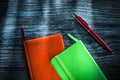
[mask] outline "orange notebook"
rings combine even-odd
[[[38,38],[29,40],[25,40],[24,43],[25,52],[27,60],[30,73],[31,79],[32,80],[61,80],[59,76],[52,66],[50,62],[51,59],[59,53],[64,50],[64,43],[62,37],[62,35],[60,34],[54,34],[54,35],[42,37],[43,38]]]

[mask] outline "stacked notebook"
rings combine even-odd
[[[72,35],[68,34],[68,36],[76,42],[73,44],[68,48],[64,50],[64,44],[63,39],[61,34],[55,34],[53,35],[47,36],[39,38],[28,40],[24,40],[24,45],[26,57],[28,65],[31,78],[31,80],[107,80],[107,79],[97,64],[88,51],[82,42],[82,41],[75,38]]]
[[[38,38],[29,40],[25,40],[24,42],[24,46],[27,60],[30,74],[32,80],[59,80],[61,79],[57,73],[52,66],[50,62],[51,59],[62,51],[64,50],[64,45],[63,41],[62,36],[61,34],[54,34],[54,35],[42,37],[43,38]]]
[[[81,40],[79,40],[75,39],[72,35],[69,34],[69,37],[76,41],[75,43],[65,50],[53,58],[51,61],[52,64],[55,69],[60,76],[62,80],[107,80],[107,79],[101,70],[92,57],[84,45]]]

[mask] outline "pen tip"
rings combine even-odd
[[[23,26],[22,24],[21,29],[24,30],[24,25]]]
[[[109,52],[112,54],[112,50],[110,48]]]
[[[21,28],[24,28],[24,25],[22,25]]]
[[[78,15],[74,14],[76,13],[72,13],[72,14],[74,17]]]

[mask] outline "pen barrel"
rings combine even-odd
[[[96,32],[90,28],[90,26],[85,22],[87,21],[85,21],[79,16],[75,15],[75,19],[88,31],[91,35],[91,37],[92,35],[94,39],[102,46],[104,47],[102,48],[104,48],[111,53],[112,53],[112,51],[109,47],[97,34],[98,33],[94,33]]]
[[[88,24],[79,16],[76,16],[75,18],[86,30],[90,30],[90,28]]]
[[[89,29],[89,33],[95,38],[95,40],[99,42],[100,44],[101,45],[107,50],[110,52],[112,52],[112,51],[108,45],[107,47],[107,44],[102,40],[100,36],[99,37],[97,33],[95,33],[95,31],[91,29],[90,31]]]

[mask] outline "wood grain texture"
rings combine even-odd
[[[82,40],[89,51],[109,80],[120,80],[120,49],[120,1],[118,0],[0,0],[0,80],[30,80],[29,73],[27,66],[27,62],[26,61],[21,36],[20,27],[23,23],[25,26],[25,33],[26,39],[31,39],[57,33],[62,33],[65,43],[66,48],[73,44],[74,42],[67,37],[67,34],[70,33],[74,35],[77,38]],[[73,13],[73,12],[79,15],[90,24],[90,25],[104,40],[111,48],[113,52],[114,53],[110,54],[99,45],[89,34],[78,22],[77,23],[71,14]]]

